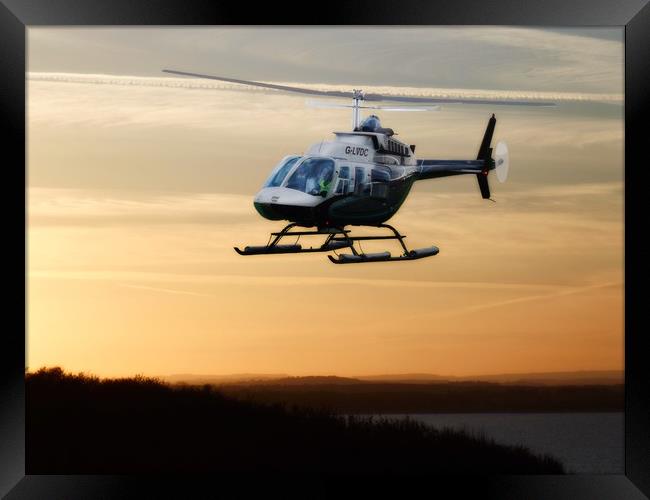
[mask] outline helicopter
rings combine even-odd
[[[383,127],[378,116],[373,113],[362,120],[361,109],[396,111],[438,111],[440,103],[521,106],[555,106],[551,102],[479,99],[435,98],[373,94],[357,89],[346,91],[327,91],[252,81],[167,69],[162,69],[165,73],[198,78],[202,78],[299,94],[352,99],[352,104],[310,103],[316,107],[347,108],[352,109],[352,131],[334,131],[334,140],[315,143],[302,155],[288,155],[281,159],[273,169],[259,192],[254,196],[254,207],[261,216],[269,220],[290,222],[281,231],[272,232],[265,246],[233,247],[240,256],[332,252],[336,255],[327,255],[332,263],[341,264],[415,260],[438,255],[438,246],[409,250],[404,241],[405,236],[386,222],[398,212],[416,181],[468,174],[476,177],[482,198],[492,200],[487,176],[493,169],[499,181],[505,182],[509,168],[509,154],[506,142],[500,142],[492,149],[492,139],[497,120],[493,113],[489,119],[476,158],[464,160],[448,159],[418,159],[415,155],[416,146],[399,140],[392,129]],[[366,240],[398,240],[404,253],[393,256],[389,251],[365,253],[354,244]],[[366,226],[389,230],[389,234],[354,236],[348,226]],[[298,242],[302,236],[323,236],[326,240],[319,246],[304,247]],[[402,107],[376,105],[376,101],[408,103]],[[281,244],[282,239],[298,237],[293,244]],[[347,248],[351,253],[337,253]]]

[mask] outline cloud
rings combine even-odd
[[[195,292],[191,291],[175,289],[156,287],[122,283],[121,286],[128,288],[150,291],[165,293],[185,295],[205,297],[215,297],[215,295]]]
[[[526,70],[526,75],[532,79],[541,82],[581,81],[585,84],[597,84],[611,81],[616,72],[622,77],[623,45],[620,41],[594,38],[581,36],[577,33],[561,33],[535,29],[521,28],[506,28],[494,29],[482,27],[455,36],[458,40],[471,39],[480,43],[504,48],[524,49],[531,55],[530,68]],[[622,78],[617,83],[622,91]]]
[[[574,290],[570,285],[551,285],[543,283],[515,283],[442,281],[341,277],[276,275],[254,276],[204,273],[196,274],[132,271],[98,270],[89,271],[67,270],[33,270],[28,273],[29,279],[92,281],[114,282],[119,285],[146,290],[195,295],[210,297],[215,295],[167,287],[140,285],[126,282],[180,284],[233,286],[304,287],[311,286],[315,287],[350,286],[389,288],[399,287],[408,288],[476,290],[505,290],[518,292],[547,290],[553,292]]]
[[[30,187],[27,196],[28,206],[27,213],[29,226],[64,225],[85,225],[190,224],[239,224],[243,222],[258,223],[263,222],[254,210],[251,195],[220,193],[170,193],[114,192],[99,190],[41,188]],[[594,212],[594,207],[603,202],[605,211],[611,211],[611,207],[622,204],[623,183],[619,181],[612,182],[524,187],[504,193],[495,206],[477,213],[478,202],[475,193],[455,193],[439,192],[427,193],[413,192],[400,211],[409,224],[420,224],[418,220],[431,224],[429,215],[434,212],[438,214],[436,224],[444,224],[443,220],[455,220],[460,217],[478,219],[497,213],[507,216],[511,222],[519,218],[534,217],[536,213],[543,218],[551,213],[570,213],[572,219],[580,218],[586,226],[591,223],[600,224],[602,219],[593,217],[604,213]]]
[[[623,92],[623,30],[619,27],[609,28],[607,38],[588,36],[595,31],[589,28],[572,28],[554,30],[519,27],[438,26],[433,27],[281,27],[103,28],[30,28],[29,33],[29,70],[149,75],[158,77],[161,67],[172,67],[254,80],[329,82],[336,83],[410,85],[421,87],[477,88],[588,92]]]
[[[560,289],[555,290],[550,293],[531,295],[493,302],[490,302],[463,307],[458,308],[444,312],[435,314],[435,318],[444,318],[467,314],[484,310],[524,303],[553,299],[571,295],[580,294],[605,288],[609,288],[622,287],[623,282],[612,282],[610,283],[601,283],[579,287]],[[428,315],[418,315],[420,319]]]
[[[209,223],[236,224],[254,214],[252,197],[244,195],[216,193],[158,194],[130,193],[113,193],[97,190],[30,188],[28,192],[28,220],[30,225],[86,225],[99,226],[104,224],[119,225],[148,224]]]
[[[622,195],[625,183],[616,181],[611,182],[587,183],[553,186],[541,186],[532,188],[518,195],[521,197],[528,197],[551,198],[556,199],[559,197],[565,197],[571,199],[578,197],[600,197],[610,195]],[[579,199],[576,203],[580,203]]]
[[[517,305],[560,299],[568,296],[586,294],[606,289],[616,289],[618,294],[622,289],[623,282],[616,282],[594,283],[582,286],[553,286],[539,287],[535,290],[535,286],[525,286],[517,290],[509,290],[505,287],[500,291],[505,292],[514,291],[516,295],[506,299],[490,300],[484,300],[468,299],[465,305],[448,307],[436,310],[424,311],[418,311],[403,315],[402,320],[405,324],[422,324],[426,324],[435,321],[444,321],[451,318],[456,318],[460,321],[466,321],[474,313],[488,311],[485,317],[489,318],[491,314],[490,310]],[[371,331],[374,329],[381,330],[384,326],[381,322],[373,321],[363,326]],[[401,341],[408,337],[419,337],[422,333],[411,333],[401,332],[398,337]],[[487,298],[495,295],[486,293]]]

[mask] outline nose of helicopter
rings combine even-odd
[[[259,191],[254,198],[254,205],[257,211],[264,217],[271,220],[290,220],[308,218],[312,213],[314,207],[323,202],[323,197],[310,195],[296,190],[283,187],[267,187]]]

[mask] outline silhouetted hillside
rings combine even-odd
[[[312,384],[306,377],[298,379],[230,384],[217,387],[223,393],[243,400],[267,403],[293,404],[348,414],[387,413],[433,413],[444,412],[457,413],[480,412],[575,412],[624,411],[624,385],[588,386],[518,386],[483,382],[401,383],[357,382],[351,379],[329,383],[324,379]]]
[[[490,440],[454,431],[439,431],[413,421],[393,421],[355,417],[344,418],[322,411],[241,401],[225,396],[209,387],[171,387],[153,379],[138,377],[127,379],[104,380],[83,375],[71,375],[54,368],[26,375],[27,420],[27,474],[187,472],[254,473],[311,475],[348,474],[360,475],[466,473],[563,473],[563,467],[553,458],[536,456],[524,448],[498,445]]]
[[[299,377],[284,377],[276,379],[257,380],[232,382],[232,385],[239,385],[248,386],[252,385],[267,386],[267,385],[274,386],[327,386],[350,385],[354,385],[366,383],[358,379],[334,376],[303,376]],[[222,384],[226,386],[231,384]]]
[[[262,374],[240,373],[239,374],[213,375],[179,374],[168,375],[160,377],[163,381],[171,383],[183,383],[192,385],[213,384],[221,384],[256,381],[275,380],[289,377],[285,374]]]

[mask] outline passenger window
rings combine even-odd
[[[356,194],[369,194],[370,188],[369,182],[367,184],[365,170],[363,167],[355,167],[355,177],[354,190]],[[367,185],[367,188],[364,186]]]
[[[389,182],[390,178],[390,168],[386,167],[373,167],[371,174],[371,180],[373,183],[378,182]]]
[[[371,196],[379,198],[386,198],[388,195],[388,185],[389,185],[391,169],[389,167],[377,166],[371,170]]]

